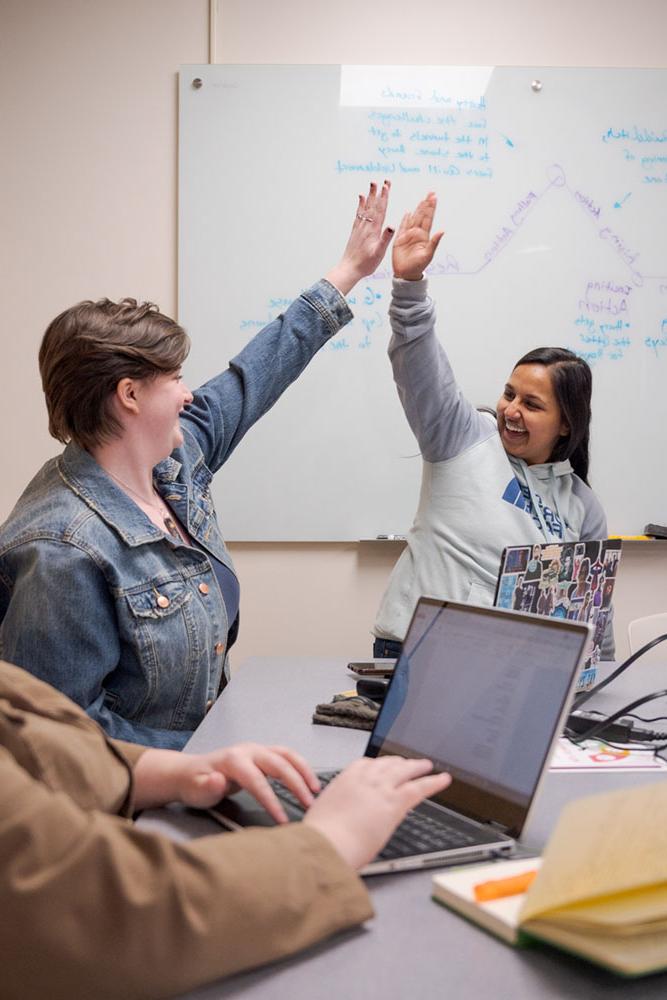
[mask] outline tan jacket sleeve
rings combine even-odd
[[[0,907],[4,916],[3,945],[3,997],[49,996],[50,1000],[86,996],[97,999],[169,996],[233,972],[288,955],[336,931],[360,923],[373,914],[360,880],[320,835],[303,825],[216,835],[181,845],[154,834],[140,831],[126,820],[80,809],[65,793],[50,791],[19,768],[8,753],[0,749]]]
[[[101,808],[131,813],[131,781],[127,762],[83,713],[60,695],[14,668],[0,666],[0,906],[3,950],[2,999],[48,996],[50,1000],[91,996],[97,1000],[163,997],[183,992],[224,975],[288,955],[339,930],[356,925],[372,915],[369,899],[360,880],[319,833],[298,823],[281,828],[219,834],[180,844],[136,828],[129,820],[106,814]]]
[[[141,756],[145,753],[148,748],[147,746],[109,738],[107,737],[109,744],[117,751],[134,767]]]
[[[17,667],[0,661],[0,742],[27,773],[54,791],[64,790],[80,807],[131,816],[133,809],[132,766],[145,749],[109,740],[101,728],[78,706],[60,692]]]

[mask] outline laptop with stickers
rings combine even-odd
[[[603,539],[578,542],[547,543],[507,547],[502,555],[494,600],[494,606],[588,623],[592,628],[591,638],[577,687],[580,691],[590,688],[595,681],[597,664],[600,659],[604,637],[611,614],[611,603],[621,552],[621,539]]]

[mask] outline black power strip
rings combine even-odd
[[[628,719],[608,724],[595,735],[602,739],[624,743],[630,742],[634,739],[642,738],[636,730],[632,720]],[[569,715],[566,725],[566,731],[576,735],[581,735],[604,721],[603,717],[589,712],[578,711]]]

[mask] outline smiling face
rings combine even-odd
[[[497,416],[498,428],[503,445],[508,455],[524,460],[527,465],[540,464],[549,461],[559,437],[569,434],[569,429],[562,416],[553,388],[548,366],[540,364],[522,364],[513,370],[497,405]]]
[[[156,453],[164,458],[183,443],[183,435],[180,423],[180,414],[186,405],[193,400],[192,394],[183,381],[180,371],[169,374],[160,374],[153,378],[145,378],[135,381],[135,390],[141,416],[143,435],[154,444]]]

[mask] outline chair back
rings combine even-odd
[[[633,620],[628,624],[628,635],[630,650],[633,653],[659,635],[667,634],[667,611]],[[667,640],[659,644],[641,657],[641,661],[661,661],[667,664]]]

